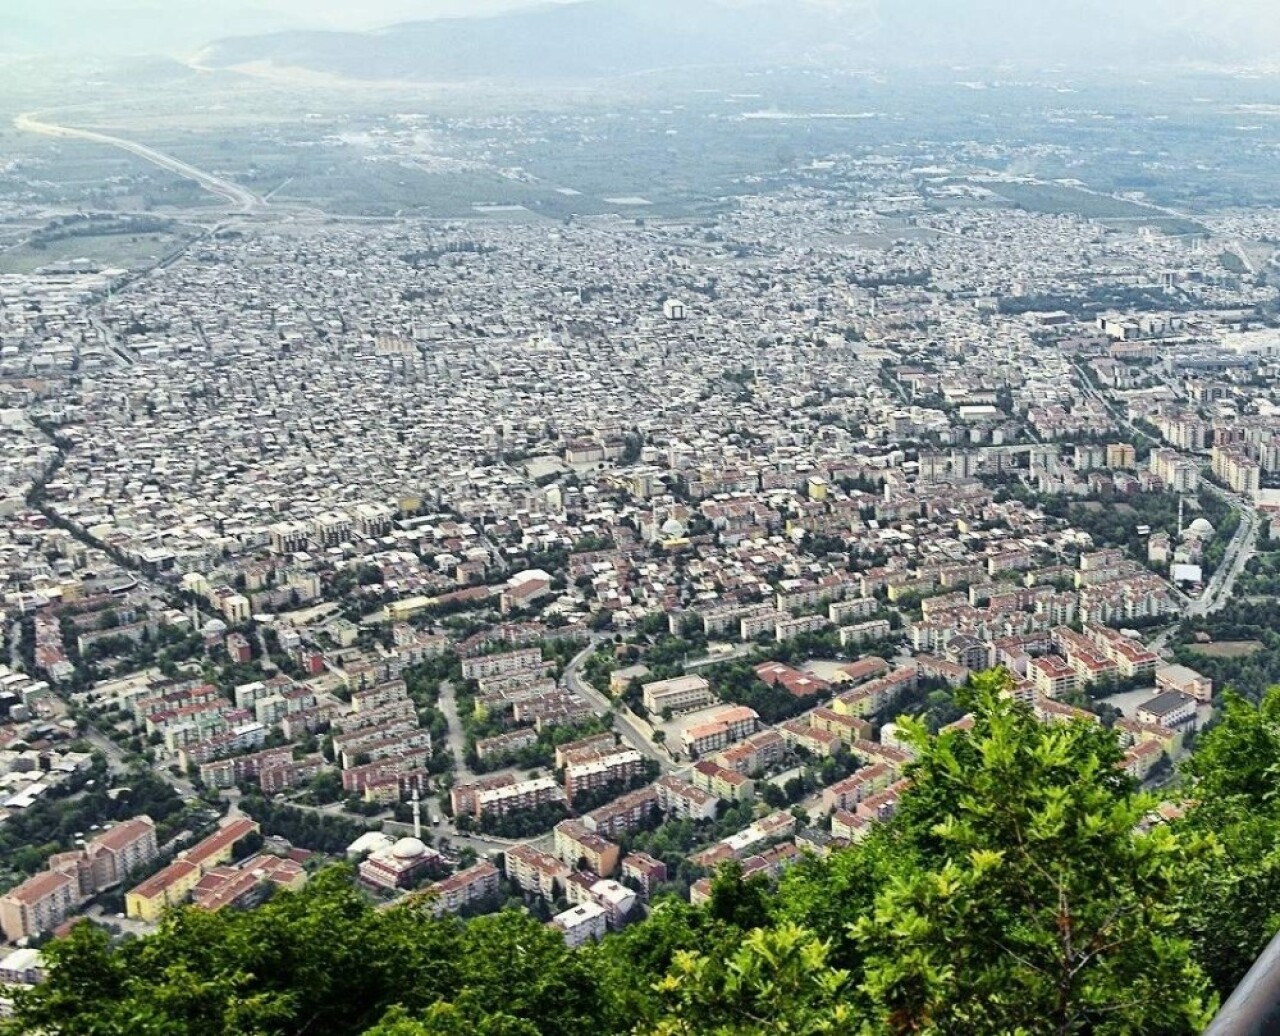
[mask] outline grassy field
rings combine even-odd
[[[131,270],[149,267],[185,240],[177,234],[159,234],[82,236],[70,237],[50,242],[41,248],[25,244],[0,253],[0,274],[23,274],[30,273],[43,266],[71,261],[77,259],[87,259],[94,265],[113,266]]]
[[[1223,658],[1230,659],[1247,657],[1262,649],[1264,645],[1260,641],[1250,640],[1244,641],[1225,641],[1208,644],[1200,644],[1192,646],[1191,650],[1196,654],[1211,658]]]

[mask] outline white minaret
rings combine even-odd
[[[413,819],[413,837],[421,841],[421,816],[419,792],[415,786],[413,793],[412,801]]]

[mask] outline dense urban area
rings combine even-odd
[[[544,1033],[621,1032],[1198,1032],[1275,932],[1279,815],[1268,785],[1280,760],[1280,510],[1280,208],[1237,200],[1193,207],[1069,175],[1068,147],[1024,138],[840,144],[828,125],[811,152],[780,136],[757,174],[728,169],[681,197],[667,168],[659,194],[535,175],[548,141],[677,136],[693,113],[647,108],[612,113],[521,110],[474,118],[309,115],[253,160],[180,139],[21,113],[9,135],[27,148],[0,169],[0,921],[5,1002],[32,1031],[79,1033],[76,1012],[91,1004],[107,1032]],[[412,170],[419,201],[323,198],[269,168],[305,138],[307,170],[359,156],[379,190],[389,169]],[[730,94],[715,132],[806,120]],[[1023,907],[1050,932],[1080,925],[1074,950],[1021,931],[973,933]],[[209,987],[185,992],[174,967],[202,943]],[[1110,1027],[1082,1012],[1118,988],[1129,994]]]

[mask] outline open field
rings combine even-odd
[[[1261,650],[1264,646],[1261,642],[1254,640],[1245,641],[1225,641],[1208,644],[1197,644],[1190,649],[1196,654],[1211,658],[1225,658],[1230,659],[1247,657]]]
[[[1121,225],[1128,223],[1151,226],[1170,235],[1207,233],[1206,228],[1190,220],[1183,220],[1153,208],[1118,198],[1056,183],[986,182],[982,185],[1009,200],[1014,206],[1028,211],[1051,214],[1075,214],[1082,217]]]
[[[163,233],[159,234],[80,236],[56,240],[42,245],[21,244],[8,251],[0,251],[0,274],[27,274],[43,266],[67,264],[77,260],[87,260],[87,265],[117,267],[129,270],[141,269],[152,265],[183,242],[184,238],[176,234]]]

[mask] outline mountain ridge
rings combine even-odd
[[[1063,0],[1040,7],[1010,0],[968,0],[962,9],[942,8],[928,0],[743,0],[731,5],[723,0],[581,0],[473,16],[402,22],[369,32],[285,32],[230,37],[213,42],[199,55],[201,65],[224,68],[266,63],[360,79],[461,80],[476,78],[521,79],[575,79],[623,76],[658,68],[697,66],[761,67],[788,63],[861,68],[891,65],[1067,64],[1082,67],[1155,64],[1176,61],[1230,62],[1265,53],[1277,32],[1251,33],[1249,24],[1222,19],[1215,25],[1198,8],[1138,0],[1120,6],[1097,0]]]

